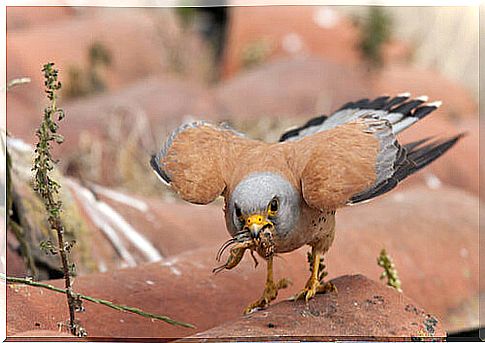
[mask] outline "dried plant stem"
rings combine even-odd
[[[195,328],[195,326],[191,324],[183,322],[177,321],[166,316],[149,313],[137,308],[123,305],[115,304],[109,301],[77,293],[76,296],[81,299],[106,306],[120,311],[124,311],[129,312],[148,318],[159,320],[174,325],[176,325],[188,328]],[[25,284],[31,286],[45,288],[57,292],[62,293],[66,293],[66,290],[53,286],[53,285],[37,282],[29,279],[13,277],[9,276],[5,277],[4,274],[0,274],[2,278],[6,278],[7,282]]]
[[[72,288],[71,278],[68,259],[66,252],[63,234],[64,230],[62,224],[58,218],[53,226],[57,232],[59,252],[61,258],[64,277],[66,294],[67,295],[69,311],[70,318],[71,328],[73,328],[75,324],[75,310],[76,312],[75,297]]]
[[[44,114],[43,119],[37,132],[38,141],[35,151],[36,155],[34,162],[33,171],[35,172],[34,189],[43,198],[46,210],[48,213],[48,221],[52,230],[56,230],[58,242],[58,248],[50,252],[54,254],[59,254],[61,261],[65,284],[65,293],[67,297],[69,312],[69,327],[72,334],[78,336],[86,336],[86,331],[75,321],[75,311],[82,311],[82,303],[75,295],[72,289],[71,274],[71,267],[69,263],[68,254],[73,242],[65,242],[64,237],[64,227],[60,215],[62,208],[62,202],[54,198],[54,195],[59,193],[60,185],[54,180],[49,175],[55,164],[50,151],[50,142],[54,141],[59,144],[63,142],[63,137],[57,133],[58,125],[57,121],[63,120],[64,114],[63,110],[57,107],[57,91],[61,88],[61,84],[58,80],[58,72],[54,67],[54,63],[46,63],[43,68],[47,97],[51,104],[44,109]]]

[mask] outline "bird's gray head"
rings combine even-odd
[[[229,232],[233,236],[244,228],[250,229],[252,237],[257,236],[260,230],[264,227],[268,225],[274,226],[275,238],[282,238],[291,231],[296,224],[299,218],[300,204],[300,196],[296,189],[290,184],[288,180],[279,174],[268,172],[257,172],[249,175],[237,185],[228,200],[226,217]]]

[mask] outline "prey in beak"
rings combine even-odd
[[[216,260],[219,262],[225,249],[231,247],[229,256],[225,264],[214,269],[216,273],[224,269],[233,269],[242,259],[246,250],[250,250],[252,256],[256,267],[258,263],[253,253],[255,251],[262,257],[267,260],[272,260],[275,250],[275,224],[268,218],[274,218],[277,214],[279,203],[276,196],[270,202],[267,207],[266,213],[262,212],[250,214],[246,216],[242,212],[236,205],[235,209],[235,213],[238,218],[244,225],[240,231],[236,233],[233,237],[224,243],[217,253]]]
[[[256,251],[265,259],[271,258],[274,254],[274,247],[273,234],[274,224],[262,215],[260,214],[254,214],[249,216],[245,220],[245,224],[242,230],[224,244],[219,250],[216,257],[216,261],[220,261],[224,250],[231,246],[230,253],[226,263],[214,269],[213,272],[217,273],[224,269],[233,269],[242,259],[246,250],[250,250],[253,259],[257,267],[258,263],[252,252]]]

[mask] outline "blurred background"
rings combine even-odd
[[[331,277],[358,272],[378,281],[380,270],[375,261],[382,247],[386,247],[400,272],[405,293],[442,319],[446,329],[452,332],[478,327],[478,300],[481,293],[478,280],[478,211],[482,201],[479,193],[478,118],[478,7],[263,6],[259,7],[139,8],[77,7],[7,7],[7,80],[28,77],[32,81],[7,90],[7,146],[12,159],[12,218],[22,230],[7,229],[7,274],[44,280],[62,277],[56,256],[46,256],[38,246],[49,234],[42,204],[31,188],[32,148],[46,102],[41,70],[44,63],[55,62],[62,84],[60,105],[67,113],[60,130],[66,141],[53,150],[59,162],[55,173],[61,182],[67,235],[77,241],[73,253],[79,282],[91,293],[102,292],[149,307],[175,311],[181,319],[197,321],[198,328],[209,328],[233,317],[255,296],[246,289],[218,304],[208,304],[207,290],[214,282],[228,293],[245,278],[263,285],[264,268],[253,269],[249,260],[242,263],[241,272],[227,272],[215,279],[211,274],[217,249],[227,238],[219,199],[208,207],[185,204],[157,179],[148,164],[149,156],[158,150],[169,132],[184,122],[199,119],[223,121],[257,139],[275,142],[288,127],[302,124],[316,115],[329,114],[348,101],[406,92],[444,102],[438,111],[402,134],[401,142],[468,132],[458,145],[429,167],[406,180],[398,189],[371,203],[342,211],[337,217],[337,238],[326,263]],[[290,273],[296,284],[287,293],[295,293],[306,279],[305,248],[282,258],[280,272]],[[176,300],[174,293],[186,272],[203,283],[191,296],[192,301]],[[29,317],[10,313],[9,333],[25,331],[33,325]],[[146,324],[142,330],[142,335],[177,335],[176,329]],[[135,285],[136,291],[125,295],[119,283]],[[94,332],[111,335],[110,322]],[[123,336],[134,330],[128,324],[115,332]],[[164,285],[153,286],[154,274],[166,279]],[[212,316],[202,310],[213,306]],[[15,306],[21,306],[23,300],[13,299]]]

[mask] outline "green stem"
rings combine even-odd
[[[154,319],[160,320],[170,324],[190,328],[195,328],[195,326],[191,324],[183,322],[177,321],[166,316],[149,313],[137,308],[123,305],[115,304],[109,301],[77,293],[79,298],[98,304],[104,305],[111,308],[121,311],[131,312],[144,317]],[[38,282],[28,279],[9,276],[4,276],[6,275],[0,272],[0,279],[6,279],[7,282],[14,283],[18,283],[25,284],[30,286],[39,287],[51,290],[57,292],[66,294],[66,290],[56,287],[52,285]]]

